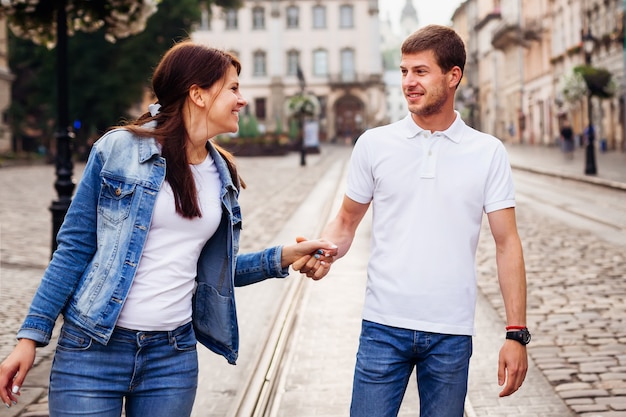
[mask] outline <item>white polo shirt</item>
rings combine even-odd
[[[515,206],[511,169],[504,145],[496,138],[468,127],[457,114],[456,120],[447,131],[432,133],[417,126],[410,115],[395,123],[366,131],[358,140],[353,151],[348,176],[346,196],[359,203],[372,203],[373,216],[371,256],[368,266],[368,279],[363,314],[363,319],[395,327],[446,334],[473,335],[476,294],[475,257],[483,213]]]

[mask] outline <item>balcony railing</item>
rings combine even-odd
[[[382,75],[378,74],[349,73],[348,73],[337,73],[333,74],[328,74],[328,81],[331,87],[343,87],[353,85],[359,85],[380,83],[382,79]]]
[[[497,49],[503,50],[511,46],[517,46],[519,45],[527,47],[531,41],[540,41],[543,30],[540,19],[527,19],[523,27],[520,27],[519,22],[503,21],[494,29],[492,36],[492,46]]]

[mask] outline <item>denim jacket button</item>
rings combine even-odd
[[[115,195],[118,196],[122,195],[121,194],[121,190],[122,189],[118,188],[115,190]]]

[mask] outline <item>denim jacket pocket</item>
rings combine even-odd
[[[221,296],[216,289],[205,283],[199,283],[194,295],[193,306],[193,319],[195,328],[214,341],[232,349],[233,339],[233,333],[235,330],[236,321],[233,321],[234,316],[233,311],[233,299],[229,296]]]
[[[98,211],[104,218],[113,223],[118,223],[128,217],[131,208],[133,195],[136,187],[136,183],[127,183],[119,180],[103,177],[98,206]]]

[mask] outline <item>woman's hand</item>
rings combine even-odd
[[[296,259],[292,260],[292,268],[313,279],[318,280],[324,277],[329,271],[332,263],[337,253],[337,246],[323,239],[311,240],[310,241],[303,237],[297,237],[295,247],[298,248],[295,252],[299,255]]]
[[[0,365],[0,398],[7,407],[17,404],[17,398],[20,394],[20,390],[26,376],[32,367],[34,362],[36,351],[36,345],[35,341],[28,339],[20,339],[13,351]]]

